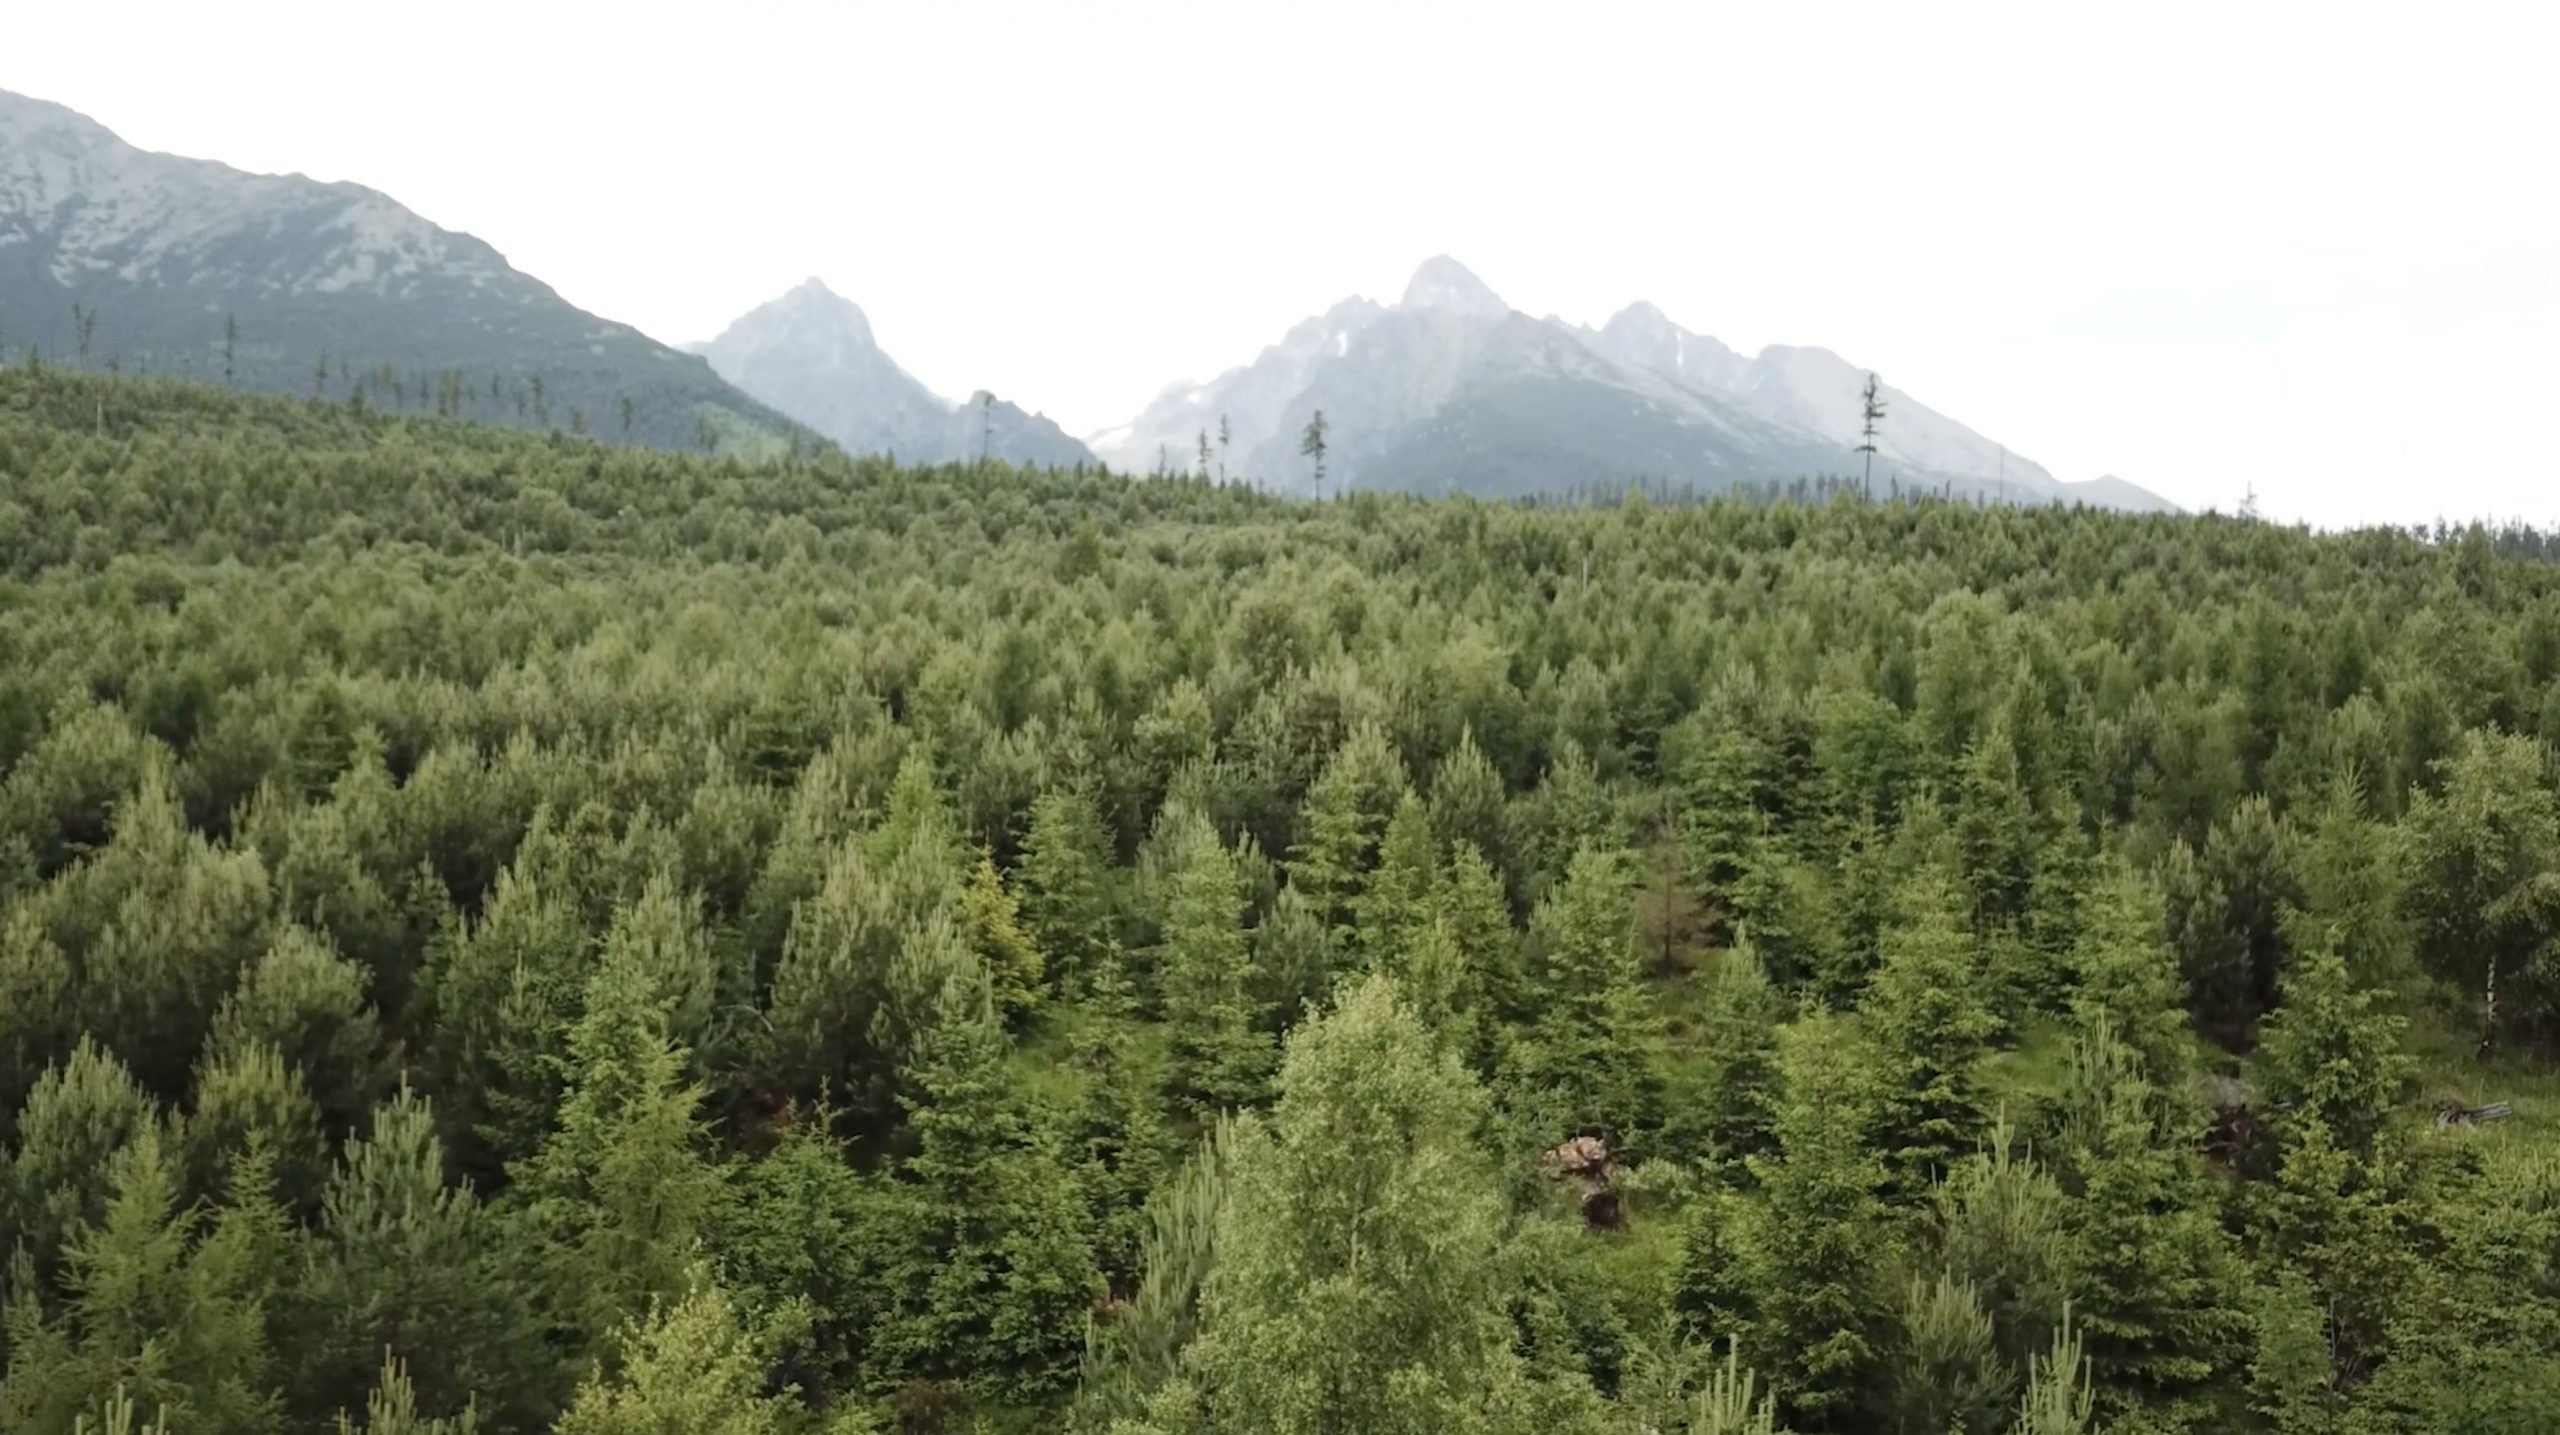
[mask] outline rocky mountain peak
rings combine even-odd
[[[1447,254],[1430,257],[1419,266],[1409,282],[1400,305],[1405,310],[1431,310],[1498,318],[1511,312],[1505,301],[1468,268]]]

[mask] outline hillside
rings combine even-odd
[[[245,173],[214,162],[137,150],[91,119],[43,100],[0,92],[0,348],[73,367],[188,377],[235,387],[308,394],[400,411],[440,413],[666,447],[783,445],[796,430],[790,422],[723,382],[702,361],[572,306],[478,238],[444,229],[362,185]]]
[[[2243,520],[1905,500],[1498,503],[1365,492],[1319,504],[1208,482],[798,453],[691,455],[176,382],[15,365],[0,372],[0,1244],[10,1248],[0,1430],[363,1428],[770,1435],[1391,1431],[1683,1435],[1759,1432],[2537,1432],[2560,1397],[2560,905],[2560,549],[2530,530],[2319,534]]]

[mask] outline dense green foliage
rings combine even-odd
[[[2501,555],[2491,535],[2309,534],[2248,522],[1841,501],[1535,509],[1377,497],[1294,505],[1203,482],[678,455],[150,382],[13,370],[0,383],[0,1425],[12,1431],[1273,1431],[2524,1431],[2544,1428],[2560,1370],[2560,1177],[2539,1105],[2560,1005],[2560,569]],[[1589,1206],[1549,1150],[1601,1136],[1615,1160]],[[2438,1127],[2434,1101],[2517,1100],[2505,1126]]]

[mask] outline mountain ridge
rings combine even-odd
[[[357,183],[251,173],[220,162],[139,149],[97,120],[54,102],[0,90],[0,341],[90,366],[149,372],[467,416],[528,427],[563,427],[660,447],[760,447],[788,442],[798,426],[722,381],[704,364],[628,326],[578,309],[475,235],[443,228],[382,192]]]
[[[1825,348],[1771,344],[1751,357],[1679,325],[1651,301],[1632,301],[1597,328],[1521,313],[1451,255],[1425,259],[1393,306],[1354,296],[1297,325],[1251,360],[1204,381],[1169,385],[1132,420],[1087,436],[1102,458],[1126,469],[1187,468],[1191,433],[1225,424],[1235,436],[1234,467],[1275,489],[1307,491],[1313,475],[1297,454],[1301,428],[1317,408],[1328,417],[1328,485],[1510,494],[1597,483],[1659,480],[1711,487],[1857,472],[1863,371]],[[2077,502],[2175,508],[2124,481],[2077,487],[1889,385],[1878,481],[2013,502]],[[1555,471],[1543,482],[1533,470],[1538,462]]]

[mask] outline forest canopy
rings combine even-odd
[[[1288,502],[1194,479],[655,452],[329,404],[26,368],[0,375],[0,1421],[11,1432],[1256,1432],[2530,1432],[2560,1401],[2560,573],[2526,532],[2315,533],[2249,521],[1906,501]]]

